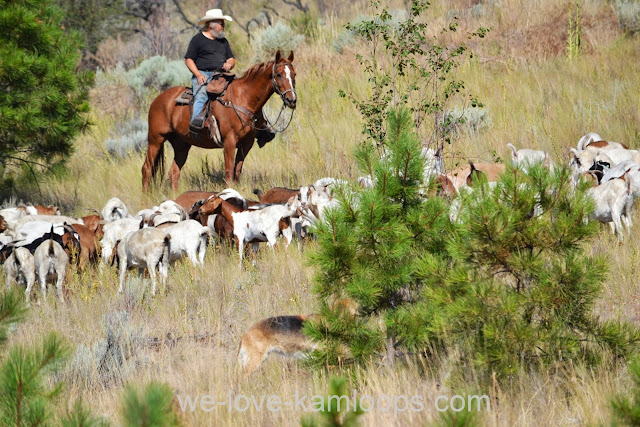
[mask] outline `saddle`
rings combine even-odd
[[[175,99],[175,103],[179,105],[188,105],[192,103],[193,101],[193,93],[191,88],[189,88],[185,87],[185,90]]]
[[[235,74],[231,73],[220,73],[213,75],[210,81],[205,88],[210,100],[222,96],[231,82],[235,79]],[[194,95],[192,89],[186,86],[185,89],[175,100],[176,104],[183,105],[192,104]]]

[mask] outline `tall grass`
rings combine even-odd
[[[64,307],[52,296],[31,308],[28,319],[10,336],[13,342],[35,343],[47,330],[60,331],[81,352],[105,340],[104,316],[127,312],[129,327],[142,336],[136,356],[124,361],[127,383],[146,383],[155,379],[169,384],[177,394],[209,394],[223,400],[229,391],[250,395],[277,394],[288,400],[298,391],[312,396],[328,390],[328,374],[308,372],[298,362],[272,357],[258,373],[246,379],[235,370],[239,338],[253,322],[273,315],[311,313],[318,308],[311,294],[314,272],[305,258],[315,245],[310,241],[301,253],[295,246],[259,250],[257,265],[238,269],[236,252],[225,248],[209,248],[204,269],[198,269],[183,261],[170,269],[167,294],[153,298],[133,279],[126,297],[118,294],[115,270],[71,273],[67,287],[71,295]],[[600,2],[586,2],[581,12],[586,50],[569,62],[551,46],[529,49],[515,28],[529,29],[559,11],[552,0],[486,2],[481,14],[469,13],[462,27],[474,28],[478,22],[495,27],[479,54],[463,68],[461,77],[485,105],[490,125],[478,133],[459,132],[457,142],[446,150],[448,168],[472,158],[485,161],[510,158],[505,143],[549,151],[555,163],[567,163],[567,150],[591,130],[606,138],[640,148],[638,90],[640,79],[634,65],[640,62],[637,40],[614,37],[606,19],[599,34],[593,16],[608,16]],[[238,191],[249,196],[254,188],[306,185],[325,175],[355,180],[358,175],[352,150],[362,140],[360,115],[349,101],[338,96],[338,88],[367,97],[368,86],[354,56],[358,45],[348,46],[338,55],[332,46],[349,16],[331,16],[319,27],[315,43],[305,45],[295,52],[296,79],[299,102],[289,129],[263,148],[254,147],[246,160]],[[104,143],[114,125],[138,112],[120,85],[94,89],[91,132],[79,137],[65,174],[39,183],[40,193],[24,188],[23,199],[57,203],[67,214],[84,215],[89,208],[100,209],[110,197],[119,196],[133,212],[176,196],[166,185],[143,194],[140,171],[145,154],[133,151],[124,157],[111,157]],[[615,365],[610,369],[585,370],[581,367],[521,378],[478,391],[491,396],[494,410],[480,415],[483,423],[502,426],[518,425],[603,424],[610,418],[609,396],[628,387],[625,368]],[[438,360],[410,359],[392,370],[376,365],[355,373],[351,381],[360,394],[421,394],[429,406],[439,393],[450,396],[479,390],[471,366],[465,378],[452,378],[445,354]],[[592,253],[605,253],[610,261],[610,279],[596,313],[605,318],[624,318],[639,323],[640,302],[637,284],[640,274],[640,230],[636,227],[623,247],[604,229],[589,245]],[[95,412],[116,420],[123,386],[101,380],[100,372],[87,363],[83,381],[75,381],[71,364],[67,369],[67,395],[70,403],[81,397]],[[184,413],[185,423],[196,425],[297,425],[301,414],[290,408],[274,413],[251,410],[241,414],[220,407],[213,412]],[[182,174],[179,190],[222,190],[225,186],[221,179],[222,151],[193,148]],[[363,417],[364,425],[430,423],[440,418],[436,410],[415,413],[369,413]],[[477,1],[435,2],[431,12],[436,26],[450,3],[456,9],[472,8]],[[353,17],[367,12],[360,4],[351,11]],[[166,144],[167,166],[173,158],[170,144]],[[546,35],[541,33],[539,43],[547,43]]]

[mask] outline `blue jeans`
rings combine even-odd
[[[199,85],[195,76],[192,76],[192,89],[194,96],[193,110],[192,113],[191,120],[200,113],[203,107],[208,100],[208,96],[206,91],[203,86],[201,90],[201,85]],[[213,71],[201,71],[202,74],[206,76],[207,82],[213,73]]]

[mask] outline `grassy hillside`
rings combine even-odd
[[[124,296],[116,294],[118,282],[114,269],[70,274],[68,304],[60,306],[51,292],[46,302],[33,306],[26,321],[11,334],[11,343],[34,343],[48,330],[60,331],[76,349],[74,359],[61,373],[67,387],[59,404],[63,408],[80,398],[98,413],[117,421],[124,383],[167,382],[178,395],[209,394],[223,401],[229,392],[247,395],[277,394],[291,400],[297,391],[309,395],[327,392],[328,375],[307,370],[296,362],[272,356],[257,374],[246,379],[236,371],[236,355],[241,334],[255,321],[273,315],[311,313],[318,308],[312,292],[314,270],[307,261],[316,244],[309,241],[301,252],[295,245],[270,251],[265,247],[259,251],[257,265],[238,269],[237,252],[223,247],[209,248],[204,269],[194,269],[186,261],[169,270],[168,293],[154,297],[142,292],[139,283],[132,279]],[[486,126],[474,134],[462,131],[455,143],[447,148],[447,166],[451,168],[470,159],[506,162],[511,156],[505,145],[509,141],[517,147],[547,150],[557,164],[568,164],[568,149],[590,131],[640,149],[640,105],[638,101],[640,51],[637,37],[623,33],[613,5],[605,1],[586,0],[579,10],[582,41],[578,56],[569,60],[565,49],[572,3],[549,0],[459,1],[435,1],[427,17],[434,34],[456,12],[463,32],[481,25],[494,27],[485,40],[473,42],[474,57],[462,66],[459,77],[484,104],[487,112]],[[354,180],[359,176],[352,151],[363,138],[361,117],[349,100],[338,96],[339,88],[366,97],[369,88],[355,56],[360,46],[354,42],[338,54],[332,46],[349,19],[369,12],[360,4],[324,18],[314,39],[308,39],[295,53],[298,105],[289,128],[261,150],[256,145],[248,156],[237,190],[250,197],[254,188],[307,185],[326,175]],[[448,358],[436,360],[412,360],[391,370],[375,365],[354,374],[359,394],[422,394],[426,403],[438,396],[477,392],[489,395],[497,410],[481,415],[481,422],[494,426],[600,424],[610,420],[610,396],[630,386],[626,368],[587,369],[580,366],[533,375],[483,389],[478,384],[452,376]],[[153,89],[145,100],[130,100],[131,91],[122,82],[96,87],[92,93],[92,129],[76,139],[76,151],[63,174],[17,188],[19,198],[57,204],[66,214],[85,215],[88,208],[100,209],[109,198],[119,196],[133,213],[175,196],[167,185],[144,195],[140,186],[144,152],[133,152],[125,157],[111,157],[103,144],[118,125],[135,116],[145,117],[147,104],[158,92]],[[604,318],[623,318],[640,325],[640,295],[637,284],[640,274],[640,229],[635,228],[622,247],[606,227],[590,244],[592,254],[605,254],[610,262],[610,277],[596,311]],[[209,412],[184,412],[182,420],[191,425],[297,425],[301,414],[291,407],[275,413],[265,411],[229,412],[225,407]],[[182,174],[179,191],[224,189],[222,151],[193,148]],[[366,414],[362,419],[365,425],[429,423],[440,417],[431,407],[421,412]],[[122,365],[102,364],[98,356],[108,335],[125,349]],[[250,67],[251,48],[232,25],[228,27],[238,44],[239,70]],[[172,151],[167,143],[167,162],[172,161]],[[280,100],[271,99],[276,112]],[[475,377],[471,367],[467,377]]]

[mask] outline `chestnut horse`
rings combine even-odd
[[[225,180],[228,184],[237,182],[242,170],[244,160],[253,145],[256,134],[260,127],[256,120],[261,119],[261,111],[266,102],[274,93],[278,93],[287,107],[295,110],[297,97],[295,90],[295,71],[292,64],[294,58],[293,51],[286,60],[278,50],[274,61],[254,65],[245,72],[243,76],[233,81],[228,87],[223,97],[209,102],[209,108],[217,120],[223,147],[218,146],[210,136],[206,127],[197,134],[189,132],[190,110],[188,105],[177,105],[175,101],[185,88],[181,86],[168,89],[155,98],[150,107],[149,113],[148,150],[142,169],[142,183],[144,192],[148,190],[150,179],[155,177],[157,173],[164,174],[164,143],[167,139],[171,143],[175,153],[173,163],[169,171],[169,176],[173,190],[177,191],[180,172],[186,161],[191,146],[206,148],[224,148]]]

